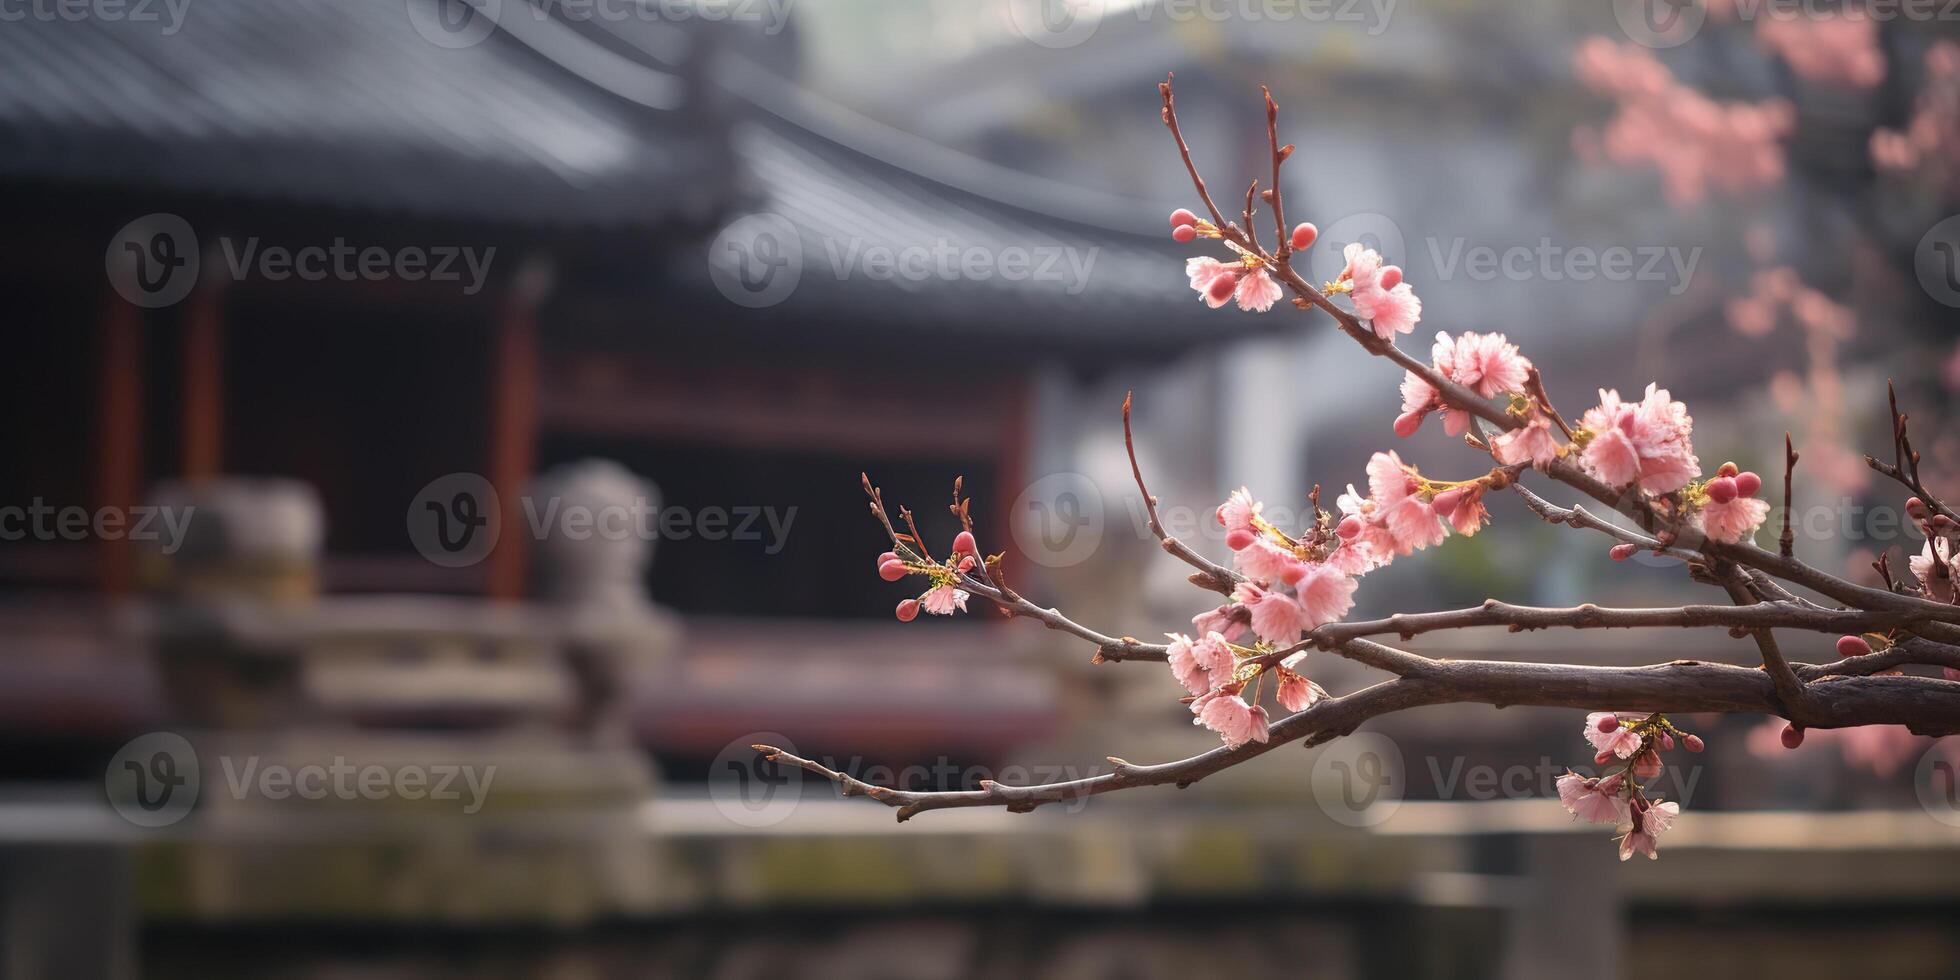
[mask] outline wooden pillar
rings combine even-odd
[[[525,596],[529,546],[520,498],[535,468],[538,431],[539,372],[536,310],[550,287],[551,274],[548,264],[536,258],[526,261],[498,306],[493,352],[488,476],[501,503],[500,536],[488,559],[486,592],[492,599],[515,600]]]
[[[143,313],[111,290],[106,295],[98,327],[96,457],[94,494],[96,507],[130,508],[140,497],[144,463],[144,430]],[[126,537],[97,540],[99,584],[103,592],[111,596],[128,594],[135,586],[135,553]]]
[[[224,351],[226,327],[224,298],[217,288],[201,284],[192,294],[185,316],[182,373],[183,402],[181,467],[183,478],[194,483],[209,480],[223,471],[224,404]]]

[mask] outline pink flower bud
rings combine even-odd
[[[1431,503],[1432,510],[1440,516],[1446,517],[1455,512],[1464,495],[1463,488],[1454,488],[1438,494],[1434,497]]]
[[[1240,551],[1251,547],[1257,538],[1252,531],[1245,529],[1235,529],[1227,533],[1226,541],[1227,545],[1232,551]]]
[[[1804,739],[1804,731],[1793,724],[1785,727],[1780,736],[1782,745],[1787,749],[1794,749],[1800,746]]]
[[[1922,522],[1927,519],[1928,513],[1926,506],[1919,497],[1913,496],[1906,501],[1905,506],[1906,512],[1912,520]]]
[[[1611,733],[1617,730],[1621,726],[1616,714],[1609,713],[1602,716],[1597,723],[1598,730],[1602,733]]]
[[[1188,243],[1194,241],[1197,236],[1196,227],[1184,223],[1173,228],[1171,236],[1177,243]]]
[[[1627,560],[1638,550],[1638,546],[1631,543],[1620,543],[1609,549],[1609,555],[1612,560],[1617,562]]]
[[[1237,286],[1238,277],[1236,273],[1226,272],[1215,276],[1206,287],[1207,296],[1215,302],[1222,303],[1230,299]]]
[[[888,562],[900,560],[894,551],[886,551],[878,557],[876,565],[881,566]]]
[[[1703,751],[1705,747],[1704,741],[1698,736],[1693,734],[1685,734],[1682,741],[1685,748],[1692,753],[1699,753]]]
[[[1753,471],[1743,471],[1735,477],[1736,490],[1741,497],[1754,497],[1760,490],[1762,486],[1762,478]]]
[[[1673,750],[1676,746],[1676,742],[1670,733],[1663,732],[1659,737],[1659,743],[1662,750],[1667,751]]]
[[[1224,510],[1224,505],[1220,505],[1214,512],[1215,519],[1220,526],[1225,525]]]
[[[1380,270],[1378,282],[1382,289],[1392,289],[1403,280],[1403,271],[1399,266],[1387,265]]]
[[[1860,636],[1852,635],[1846,635],[1839,638],[1836,644],[1836,650],[1840,657],[1850,657],[1867,655],[1873,652],[1869,643]]]
[[[1308,248],[1317,240],[1318,232],[1317,226],[1310,222],[1304,222],[1295,226],[1291,233],[1290,240],[1291,247],[1295,250],[1304,250]]]
[[[1344,540],[1351,540],[1360,534],[1363,528],[1362,521],[1356,516],[1350,515],[1343,518],[1337,527],[1337,534]]]
[[[1706,487],[1707,494],[1712,501],[1719,504],[1726,504],[1731,502],[1739,495],[1738,478],[1722,476],[1709,481]]]
[[[1180,208],[1173,211],[1170,215],[1170,223],[1173,228],[1192,226],[1198,219],[1191,210]]]
[[[976,540],[970,531],[962,530],[956,535],[952,547],[953,554],[977,555],[978,551]]]
[[[1283,568],[1280,574],[1281,581],[1290,586],[1296,585],[1305,578],[1310,569],[1304,562],[1293,562]]]
[[[916,619],[920,611],[920,602],[915,599],[905,599],[898,603],[895,612],[896,618],[902,622],[909,622]]]
[[[1723,464],[1717,469],[1717,477],[1733,477],[1739,474],[1739,467],[1731,461]]]
[[[905,577],[908,573],[906,566],[901,562],[895,559],[880,565],[878,571],[880,577],[886,582],[895,582]]]
[[[1398,416],[1393,423],[1394,431],[1397,436],[1403,438],[1408,438],[1418,431],[1426,416],[1426,412],[1416,411],[1411,411]]]

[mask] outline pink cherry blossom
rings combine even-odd
[[[1263,584],[1284,581],[1289,577],[1289,573],[1296,576],[1304,572],[1306,564],[1291,551],[1264,537],[1257,539],[1249,546],[1234,553],[1235,563],[1249,577]]]
[[[1253,632],[1263,641],[1278,644],[1291,643],[1312,625],[1311,615],[1294,597],[1279,592],[1267,591],[1250,582],[1240,582],[1233,595],[1250,611]]]
[[[1609,784],[1600,780],[1587,778],[1569,771],[1555,781],[1562,806],[1575,816],[1592,823],[1619,823],[1627,819],[1629,805],[1619,797],[1616,784]]]
[[[1265,269],[1260,268],[1240,278],[1236,287],[1235,296],[1239,309],[1255,312],[1266,312],[1282,297],[1283,291],[1280,285],[1272,279]]]
[[[1379,253],[1358,242],[1351,242],[1344,247],[1343,254],[1346,263],[1336,281],[1350,281],[1355,289],[1379,289],[1379,278],[1382,266],[1382,258]]]
[[[1229,535],[1238,532],[1257,535],[1254,519],[1259,517],[1264,504],[1252,498],[1248,488],[1242,487],[1231,493],[1227,501],[1218,509],[1216,517]]]
[[[1589,743],[1601,753],[1611,752],[1615,756],[1622,759],[1631,758],[1640,748],[1644,739],[1630,728],[1623,725],[1616,727],[1610,732],[1599,731],[1599,722],[1609,714],[1605,712],[1596,712],[1587,715],[1584,734]],[[1619,716],[1624,720],[1638,720],[1627,716]]]
[[[1171,641],[1167,649],[1167,662],[1175,678],[1193,694],[1201,694],[1211,688],[1207,670],[1198,663],[1194,654],[1194,645],[1190,637],[1180,634],[1166,634]]]
[[[1263,710],[1250,705],[1236,694],[1221,695],[1205,699],[1202,707],[1197,712],[1193,722],[1217,733],[1228,748],[1237,748],[1251,741],[1266,742],[1269,736],[1267,719]]]
[[[950,615],[957,611],[964,612],[970,595],[966,591],[950,585],[941,585],[930,590],[919,598],[922,608],[928,613],[936,615]]]
[[[1600,390],[1600,404],[1585,413],[1584,424],[1594,435],[1580,459],[1588,471],[1603,481],[1618,488],[1635,482],[1648,491],[1663,493],[1681,488],[1701,473],[1691,442],[1692,422],[1684,405],[1673,400],[1666,390],[1650,383],[1641,403],[1624,403],[1616,390]]]
[[[1636,852],[1643,854],[1650,859],[1657,859],[1658,836],[1670,829],[1679,813],[1679,805],[1671,801],[1656,804],[1643,811],[1630,811],[1625,835],[1621,838],[1620,859],[1625,862]]]
[[[1920,555],[1910,557],[1908,561],[1910,571],[1926,590],[1929,597],[1942,602],[1953,602],[1955,594],[1954,583],[1960,572],[1954,560],[1954,548],[1948,539],[1936,537],[1927,541]]]
[[[1209,679],[1209,688],[1216,689],[1232,682],[1237,666],[1237,660],[1228,642],[1222,633],[1213,631],[1193,643],[1192,652],[1195,663],[1206,672]]]
[[[1476,485],[1464,491],[1456,501],[1455,506],[1442,515],[1454,530],[1467,537],[1475,534],[1488,520],[1487,508],[1483,502],[1484,490],[1481,485]]]
[[[1281,706],[1292,712],[1298,712],[1310,708],[1323,694],[1311,680],[1295,672],[1282,668],[1279,673],[1281,679],[1277,689],[1277,699]]]
[[[1421,319],[1422,303],[1408,283],[1402,282],[1389,289],[1382,289],[1378,285],[1368,290],[1356,289],[1352,295],[1356,313],[1369,322],[1376,335],[1385,341],[1400,333],[1410,333]]]
[[[1203,295],[1212,280],[1230,270],[1225,264],[1209,256],[1199,256],[1187,260],[1186,271],[1190,287]]]
[[[1417,484],[1397,455],[1393,451],[1374,453],[1367,467],[1373,505],[1372,522],[1387,530],[1395,552],[1405,554],[1439,543],[1448,535],[1445,527],[1426,501],[1416,495]]]
[[[1227,641],[1236,640],[1249,627],[1249,614],[1243,606],[1230,602],[1192,617],[1192,626],[1200,634],[1218,633]]]
[[[1759,498],[1738,496],[1725,503],[1710,500],[1703,505],[1698,516],[1701,529],[1709,538],[1718,542],[1731,544],[1736,543],[1753,534],[1766,518],[1770,507],[1769,503]]]
[[[1344,617],[1354,606],[1353,596],[1358,584],[1354,579],[1335,568],[1323,563],[1308,563],[1306,574],[1294,584],[1297,601],[1305,612],[1310,628],[1337,621]]]
[[[1484,398],[1492,398],[1501,393],[1522,390],[1527,381],[1531,364],[1503,334],[1485,334],[1466,332],[1456,338],[1449,376],[1452,380],[1471,388]]]
[[[1507,465],[1528,463],[1541,469],[1556,460],[1564,443],[1552,430],[1552,420],[1535,409],[1524,426],[1493,437],[1492,448],[1499,461]]]

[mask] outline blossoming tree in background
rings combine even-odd
[[[1656,41],[1681,54],[1695,83],[1671,70],[1650,46],[1595,36],[1581,44],[1572,61],[1576,80],[1614,105],[1604,125],[1580,125],[1572,135],[1576,155],[1593,165],[1657,174],[1666,204],[1690,220],[1718,213],[1741,240],[1730,252],[1748,264],[1698,281],[1713,287],[1688,306],[1709,302],[1735,332],[1773,347],[1795,334],[1802,367],[1776,370],[1766,379],[1768,396],[1780,413],[1798,420],[1810,480],[1826,492],[1849,495],[1866,490],[1872,473],[1855,447],[1842,351],[1857,341],[1861,318],[1874,327],[1902,313],[1869,297],[1914,295],[1885,281],[1913,276],[1893,254],[1917,244],[1921,231],[1960,205],[1960,44],[1916,30],[1908,11],[1859,0],[1832,7],[1697,0],[1701,19],[1676,17]],[[1848,759],[1890,776],[1922,745],[1897,727],[1848,731],[1840,744]],[[1960,440],[1937,429],[1924,449],[1926,470],[1948,476],[1960,470]],[[1822,107],[1804,114],[1780,94],[1758,99],[1766,76],[1780,89],[1805,92]],[[1960,393],[1960,345],[1954,346],[1937,381]],[[1766,726],[1750,743],[1762,754],[1777,753],[1780,735]],[[1874,555],[1853,549],[1846,574],[1855,579]],[[1746,39],[1710,60],[1695,48]],[[1862,290],[1862,312],[1841,299]],[[1801,270],[1795,259],[1806,254],[1821,260]]]
[[[1707,468],[1695,452],[1690,409],[1653,382],[1632,398],[1607,389],[1573,422],[1556,408],[1538,368],[1501,334],[1436,334],[1425,362],[1395,344],[1421,322],[1424,306],[1400,269],[1358,243],[1344,247],[1345,266],[1334,281],[1314,285],[1294,270],[1293,258],[1318,244],[1313,224],[1288,225],[1278,176],[1293,148],[1278,141],[1278,105],[1265,96],[1271,161],[1266,191],[1253,179],[1234,221],[1215,204],[1180,132],[1172,84],[1162,83],[1163,116],[1204,210],[1172,213],[1172,238],[1223,249],[1187,262],[1189,284],[1207,305],[1266,313],[1287,297],[1298,310],[1325,315],[1367,353],[1403,367],[1399,413],[1382,431],[1384,439],[1413,435],[1431,416],[1468,449],[1460,463],[1410,461],[1385,448],[1368,459],[1363,490],[1350,483],[1327,510],[1316,486],[1303,525],[1280,527],[1248,488],[1236,491],[1216,509],[1233,564],[1220,566],[1165,532],[1135,456],[1127,400],[1123,416],[1137,488],[1163,550],[1192,567],[1192,585],[1211,593],[1183,631],[1157,644],[1099,631],[1021,595],[1004,578],[999,555],[986,557],[957,480],[950,512],[961,525],[944,557],[936,557],[909,509],[892,513],[868,477],[863,485],[891,543],[876,564],[885,581],[923,580],[923,592],[898,604],[897,618],[956,614],[975,597],[1095,645],[1097,662],[1154,661],[1167,664],[1166,697],[1182,697],[1195,723],[1218,734],[1220,747],[1183,761],[1144,766],[1113,757],[1109,774],[1034,786],[985,781],[971,791],[917,792],[874,786],[767,745],[758,751],[837,781],[845,791],[899,808],[899,818],[947,807],[1000,806],[1016,811],[1130,787],[1190,783],[1288,742],[1325,743],[1385,713],[1439,704],[1535,705],[1586,709],[1582,731],[1600,775],[1566,774],[1557,783],[1560,801],[1576,818],[1614,826],[1621,856],[1652,856],[1680,807],[1652,793],[1667,751],[1701,751],[1703,742],[1672,719],[1693,712],[1754,713],[1782,718],[1780,742],[1793,749],[1809,730],[1897,724],[1924,735],[1960,733],[1960,611],[1953,579],[1960,574],[1960,518],[1922,483],[1904,417],[1895,413],[1893,462],[1872,465],[1905,486],[1906,508],[1926,545],[1905,574],[1881,565],[1885,587],[1860,586],[1798,558],[1786,516],[1774,551],[1754,544],[1770,511],[1765,478],[1729,463]],[[1490,494],[1514,493],[1543,520],[1605,538],[1612,561],[1644,551],[1676,560],[1693,579],[1719,590],[1725,602],[1660,608],[1523,607],[1491,599],[1475,607],[1349,621],[1355,595],[1371,571],[1485,529]],[[1634,668],[1433,659],[1382,641],[1489,624],[1522,629],[1721,628],[1753,642],[1756,664],[1678,661]],[[1308,677],[1315,653],[1347,658],[1388,675],[1373,686],[1331,695]],[[1778,631],[1837,636],[1828,662],[1804,663],[1784,656]],[[1798,455],[1787,439],[1781,490],[1787,503]],[[1625,518],[1612,522],[1558,495],[1586,499]],[[1262,204],[1271,219],[1272,242],[1262,243],[1255,219]]]

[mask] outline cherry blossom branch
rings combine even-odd
[[[1148,527],[1159,540],[1164,550],[1197,570],[1191,578],[1193,584],[1229,596],[1242,577],[1232,570],[1212,562],[1166,531],[1159,517],[1156,497],[1148,491],[1137,458],[1131,421],[1133,392],[1126,392],[1122,414],[1126,450],[1135,483],[1145,503]]]
[[[900,822],[928,810],[1002,806],[1013,812],[1030,812],[1042,804],[1068,801],[1122,789],[1171,784],[1183,787],[1298,739],[1328,739],[1351,733],[1369,719],[1410,708],[1451,703],[1578,708],[1612,705],[1630,711],[1777,713],[1778,697],[1769,679],[1759,670],[1685,660],[1645,667],[1597,667],[1485,661],[1432,661],[1426,676],[1399,677],[1347,695],[1328,698],[1271,726],[1270,738],[1158,765],[1138,765],[1110,756],[1113,772],[1060,782],[1024,785],[985,781],[972,791],[907,791],[875,786],[771,746],[755,745],[769,760],[797,766],[836,782],[845,796],[866,796],[897,809]],[[1960,682],[1889,676],[1867,677],[1840,676],[1819,681],[1832,691],[1810,727],[1828,728],[1901,723],[1921,735],[1960,733]]]
[[[1949,520],[1960,524],[1960,516],[1926,488],[1921,479],[1919,470],[1920,454],[1912,448],[1907,426],[1908,416],[1899,410],[1895,385],[1888,379],[1888,404],[1891,417],[1895,459],[1893,463],[1887,464],[1869,455],[1864,458],[1869,468],[1899,483],[1921,499],[1935,513],[1945,516]]]
[[[878,564],[887,581],[917,574],[932,583],[925,595],[899,603],[899,619],[961,611],[971,595],[1096,645],[1096,660],[1167,660],[1198,722],[1219,733],[1225,746],[1178,762],[1142,767],[1111,757],[1112,773],[1028,787],[986,782],[973,791],[913,792],[881,788],[765,745],[769,757],[835,780],[847,795],[866,795],[899,809],[899,818],[945,807],[1001,806],[1018,811],[1134,786],[1190,783],[1292,740],[1317,745],[1389,712],[1444,702],[1589,708],[1605,705],[1653,714],[1631,718],[1600,711],[1587,717],[1586,737],[1619,771],[1599,779],[1560,778],[1561,802],[1589,820],[1623,822],[1621,854],[1648,853],[1680,808],[1647,796],[1640,784],[1662,768],[1658,752],[1681,742],[1698,752],[1702,741],[1662,716],[1662,712],[1762,713],[1789,718],[1783,743],[1796,746],[1804,729],[1896,723],[1927,736],[1960,731],[1960,605],[1933,600],[1951,593],[1895,582],[1880,562],[1887,589],[1869,589],[1795,558],[1789,514],[1797,452],[1786,432],[1783,534],[1774,553],[1750,542],[1769,507],[1756,497],[1763,480],[1729,463],[1702,480],[1685,408],[1654,387],[1638,405],[1607,391],[1576,427],[1555,409],[1541,374],[1499,334],[1442,338],[1427,364],[1396,347],[1392,336],[1412,329],[1422,310],[1398,270],[1356,244],[1339,279],[1319,289],[1292,270],[1289,257],[1316,237],[1310,224],[1287,235],[1279,169],[1293,148],[1279,144],[1276,103],[1265,90],[1276,247],[1266,252],[1253,226],[1260,181],[1249,182],[1239,224],[1223,220],[1179,127],[1171,79],[1161,83],[1162,116],[1210,222],[1181,209],[1172,215],[1173,239],[1219,238],[1237,254],[1234,267],[1203,257],[1190,260],[1192,284],[1214,308],[1234,297],[1243,309],[1265,311],[1289,289],[1298,308],[1321,310],[1366,351],[1404,368],[1404,412],[1393,429],[1406,436],[1439,408],[1451,432],[1495,428],[1465,441],[1494,455],[1501,465],[1470,481],[1429,478],[1391,453],[1376,453],[1368,465],[1370,496],[1343,495],[1338,526],[1321,510],[1318,484],[1309,498],[1314,519],[1292,533],[1273,525],[1246,491],[1237,492],[1217,511],[1238,569],[1217,564],[1166,532],[1137,460],[1129,396],[1124,404],[1125,447],[1151,530],[1165,551],[1194,569],[1192,583],[1227,597],[1227,604],[1193,617],[1199,640],[1176,634],[1164,645],[1104,634],[1017,595],[1000,574],[999,556],[982,559],[958,480],[952,509],[963,527],[944,562],[927,552],[911,513],[900,507],[901,534],[867,477],[864,488],[894,547]],[[1615,559],[1642,548],[1681,560],[1694,580],[1721,587],[1733,604],[1640,608],[1518,606],[1493,599],[1475,607],[1344,622],[1359,576],[1394,559],[1484,525],[1483,494],[1511,488],[1545,521],[1609,534]],[[1631,668],[1435,659],[1369,639],[1490,626],[1510,629],[1723,628],[1757,643],[1763,668],[1685,661]],[[1294,669],[1316,648],[1396,676],[1353,694],[1332,698]],[[1940,515],[1922,522],[1928,534],[1960,535],[1960,523],[1924,491],[1894,395],[1895,458],[1888,474],[1913,489]],[[1579,506],[1557,507],[1518,482],[1528,467],[1626,516],[1634,527],[1606,520]],[[1774,629],[1840,634],[1835,663],[1794,665],[1783,653]],[[1288,717],[1271,724],[1259,696],[1270,672]],[[1949,680],[1905,675],[1903,665],[1945,666]],[[1831,608],[1790,591],[1778,579],[1848,606]],[[1349,294],[1355,313],[1331,301]]]

